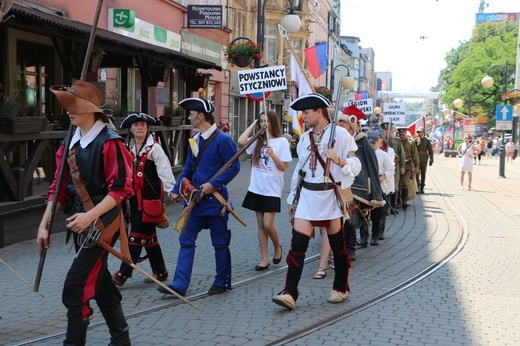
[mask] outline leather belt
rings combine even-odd
[[[332,190],[334,187],[332,183],[312,183],[304,181],[303,182],[303,188],[304,188],[311,191],[315,191]]]

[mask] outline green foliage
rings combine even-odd
[[[516,51],[518,32],[518,22],[506,21],[508,22],[477,24],[469,41],[460,43],[459,47],[453,49],[445,56],[446,68],[441,71],[440,78],[443,82],[441,95],[441,100],[449,109],[453,106],[452,102],[457,98],[463,99],[464,104],[458,111],[469,114],[468,103],[471,99],[471,108],[482,107],[484,115],[490,120],[488,126],[494,126],[494,113],[497,103],[500,103],[503,92],[503,75],[507,59],[509,64],[508,79],[506,84],[506,90],[510,90],[514,83],[514,68],[516,60]],[[481,80],[487,73],[488,69],[495,82],[493,88],[485,89],[481,84]]]

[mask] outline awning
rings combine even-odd
[[[140,49],[149,53],[158,54],[169,59],[174,60],[176,64],[180,64],[197,68],[222,70],[222,67],[210,62],[189,56],[185,54],[133,39],[104,29],[98,28],[96,38],[104,43],[113,44],[130,48],[134,49]],[[92,27],[93,26],[58,15],[63,12],[46,8],[41,5],[31,3],[23,1],[14,2],[11,12],[15,14],[16,18],[20,16],[31,18],[50,24],[59,28],[89,36]],[[35,26],[35,33],[42,34],[41,28]]]

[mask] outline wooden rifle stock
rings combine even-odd
[[[236,154],[231,157],[211,178],[210,180],[218,176],[227,170],[247,149],[251,144],[255,141],[267,130],[267,126],[265,124],[243,147],[238,150]],[[177,230],[180,234],[183,232],[186,225],[188,219],[194,208],[196,203],[200,200],[200,194],[198,198],[193,198],[190,202],[182,211],[178,218],[174,224],[173,229]]]
[[[86,74],[90,60],[91,55],[97,30],[98,23],[103,2],[103,0],[98,0],[98,2],[91,30],[88,44],[81,72],[80,80],[84,81],[86,77]],[[68,155],[68,151],[74,128],[72,122],[69,127],[67,136],[65,140],[64,154],[58,174],[56,186],[59,188],[63,179],[64,168]],[[43,248],[41,253],[38,267],[33,291],[38,293],[44,265],[46,257],[47,249]],[[54,198],[52,202],[47,230],[50,238],[56,212],[57,200],[59,194],[57,189]]]

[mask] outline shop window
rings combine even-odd
[[[21,40],[17,42],[17,63],[16,90],[17,94],[21,96],[20,100],[23,104],[24,111],[28,116],[49,115],[51,112],[51,95],[48,91],[53,82],[51,73],[54,69],[53,58],[54,52],[52,47],[32,43]]]

